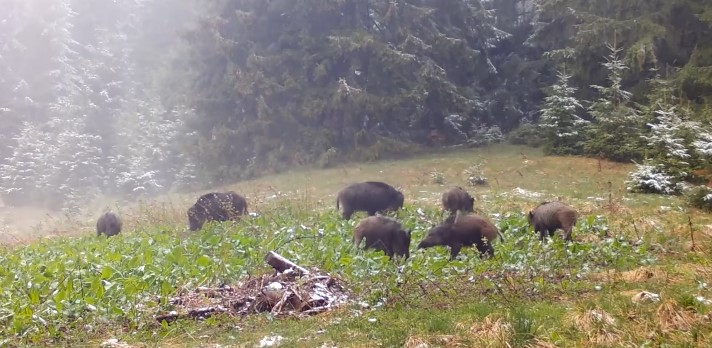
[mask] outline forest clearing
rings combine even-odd
[[[477,346],[639,346],[643,344],[702,347],[710,344],[710,264],[712,248],[712,216],[681,206],[680,198],[626,193],[623,185],[630,166],[583,158],[543,156],[540,150],[519,146],[501,145],[488,148],[429,155],[416,159],[352,165],[326,170],[305,170],[271,176],[225,187],[245,194],[256,213],[240,222],[212,223],[198,232],[187,232],[186,200],[170,196],[119,210],[125,218],[125,232],[109,239],[95,237],[91,226],[78,226],[70,235],[39,239],[24,246],[7,246],[0,254],[3,266],[0,301],[7,312],[2,313],[4,345],[41,345],[95,346],[113,338],[129,346],[260,347],[260,341],[278,340],[280,347],[316,346],[359,347],[373,346],[438,347]],[[155,317],[174,311],[185,314],[187,309],[170,301],[183,295],[195,300],[201,289],[216,289],[226,284],[236,288],[274,272],[262,259],[273,249],[303,267],[314,267],[338,280],[350,299],[332,309],[312,316],[275,315],[265,312],[235,314],[213,313],[200,320],[188,317],[160,324]],[[395,214],[413,233],[411,257],[404,262],[391,262],[381,251],[354,251],[350,232],[358,219],[342,220],[334,205],[334,195],[343,184],[375,178],[392,183],[404,192],[407,204]],[[496,258],[480,259],[472,249],[464,248],[459,259],[449,262],[446,248],[412,250],[428,229],[440,219],[439,194],[450,185],[464,186],[475,198],[475,210],[494,221],[505,238],[495,243]],[[543,245],[526,222],[526,212],[541,201],[561,198],[581,213],[569,251],[559,237]],[[490,184],[467,186],[468,169],[477,165]]]

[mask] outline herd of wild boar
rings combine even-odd
[[[380,250],[390,257],[410,257],[411,230],[406,231],[396,219],[376,214],[398,210],[404,205],[404,194],[391,186],[382,182],[368,181],[349,185],[337,193],[336,208],[342,210],[342,218],[348,220],[355,212],[362,211],[367,212],[369,216],[361,220],[354,228],[352,238],[355,248],[359,248],[364,239],[366,249]],[[474,198],[461,187],[453,187],[443,193],[441,198],[443,212],[449,212],[449,216],[441,223],[431,228],[422,241],[418,244],[417,249],[427,248],[435,246],[449,246],[451,259],[455,258],[463,247],[475,247],[481,256],[494,256],[494,249],[492,244],[501,234],[495,225],[485,217],[474,214]],[[202,195],[187,211],[190,231],[200,230],[207,221],[219,221],[238,220],[249,211],[246,199],[233,191],[225,192],[213,192]],[[565,240],[570,242],[572,230],[577,220],[577,212],[569,206],[559,201],[541,203],[528,213],[528,222],[539,235],[542,240],[559,229],[563,230]],[[116,214],[110,212],[102,214],[97,222],[97,235],[105,234],[108,238],[121,232],[122,222]]]

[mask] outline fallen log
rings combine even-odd
[[[310,274],[308,270],[298,265],[278,254],[272,251],[270,251],[265,257],[265,261],[277,271],[283,273],[290,270],[294,271],[297,275],[301,276]]]

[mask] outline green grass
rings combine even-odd
[[[267,335],[282,335],[281,347],[462,346],[562,346],[571,347],[659,345],[701,347],[712,343],[712,325],[706,317],[712,308],[696,298],[712,299],[711,216],[685,208],[679,198],[628,194],[623,189],[629,166],[579,158],[543,157],[538,151],[523,147],[499,146],[491,148],[430,155],[419,159],[356,165],[326,170],[306,170],[267,177],[226,187],[246,194],[252,210],[261,214],[238,223],[211,224],[198,233],[186,232],[184,212],[198,194],[161,196],[154,201],[122,205],[120,210],[126,221],[124,234],[108,239],[94,237],[85,218],[75,218],[75,232],[22,245],[10,245],[0,252],[0,346],[95,346],[112,336],[135,346],[254,346]],[[165,326],[154,321],[152,315],[173,309],[167,300],[183,289],[230,283],[273,272],[262,259],[272,249],[301,265],[318,268],[342,279],[357,300],[371,305],[364,309],[358,302],[309,318],[275,318],[265,313],[239,318],[215,316],[203,321],[182,320]],[[350,233],[358,218],[343,222],[334,208],[334,193],[348,183],[370,179],[384,180],[400,187],[406,195],[406,207],[395,215],[413,232],[411,258],[402,264],[392,263],[380,252],[352,250]],[[464,170],[480,162],[490,185],[467,188],[477,196],[476,208],[494,220],[506,238],[496,244],[496,258],[481,260],[466,247],[459,258],[451,263],[445,247],[414,251],[415,245],[441,216],[437,206],[440,193],[449,185],[467,186]],[[559,238],[543,245],[527,227],[524,212],[542,200],[559,197],[574,205],[582,214],[569,249]],[[641,289],[660,294],[662,302],[634,304],[630,298]],[[688,320],[687,326],[671,330],[668,306]],[[616,320],[614,325],[590,321],[591,313],[606,313]],[[435,184],[431,173],[440,173],[444,184]],[[696,248],[691,251],[690,218]]]

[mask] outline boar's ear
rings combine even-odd
[[[528,216],[529,218],[533,218],[534,214],[533,211],[529,211]]]
[[[411,237],[412,229],[408,229],[407,232],[407,236],[410,238]]]

